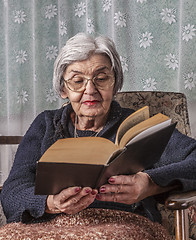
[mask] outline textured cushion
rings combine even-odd
[[[11,223],[4,226],[0,229],[0,239],[13,239],[11,240],[20,239],[29,239],[27,240],[36,239],[43,239],[41,240],[50,239],[73,239],[77,240],[82,239],[102,239],[110,239],[117,240],[121,239],[128,240],[167,240],[171,239],[167,232],[160,224],[151,222],[151,221],[143,217],[132,213],[124,212],[116,210],[100,209],[87,209],[75,215],[67,216],[63,214],[58,216],[54,219],[49,222],[45,223],[26,224],[18,223]]]

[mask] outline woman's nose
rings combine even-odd
[[[86,93],[91,94],[97,92],[97,89],[94,84],[92,80],[89,79],[86,85],[85,92]]]

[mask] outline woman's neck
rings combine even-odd
[[[81,116],[77,116],[74,112],[71,117],[74,124],[78,130],[88,130],[98,132],[103,128],[106,122],[107,118],[107,116],[103,117],[95,117]]]

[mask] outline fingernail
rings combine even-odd
[[[100,192],[103,193],[107,190],[106,189],[104,186],[100,188]]]
[[[108,181],[110,182],[108,183],[115,183],[115,178],[111,177]]]
[[[75,190],[76,193],[80,191],[81,189],[81,187],[76,187]]]
[[[97,200],[100,200],[102,198],[101,194],[97,194],[96,197]]]
[[[86,194],[87,193],[90,193],[92,191],[89,189],[85,189]]]
[[[97,193],[97,191],[96,190],[92,190],[91,194],[94,195],[98,194]]]

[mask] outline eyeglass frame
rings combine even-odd
[[[84,89],[79,91],[73,90],[68,86],[68,82],[74,78],[74,76],[68,79],[64,79],[64,78],[63,76],[63,81],[65,82],[68,89],[74,92],[76,92],[80,93],[84,91],[85,90],[88,83],[88,81],[89,81],[91,80],[95,87],[98,89],[104,90],[104,88],[100,88],[95,84],[94,80],[97,76],[92,77],[94,78],[88,78],[84,76],[80,75],[86,80],[87,80],[84,86]],[[109,74],[106,76],[114,78],[113,79],[113,81],[110,87],[114,85],[115,81],[114,76],[115,75]]]

